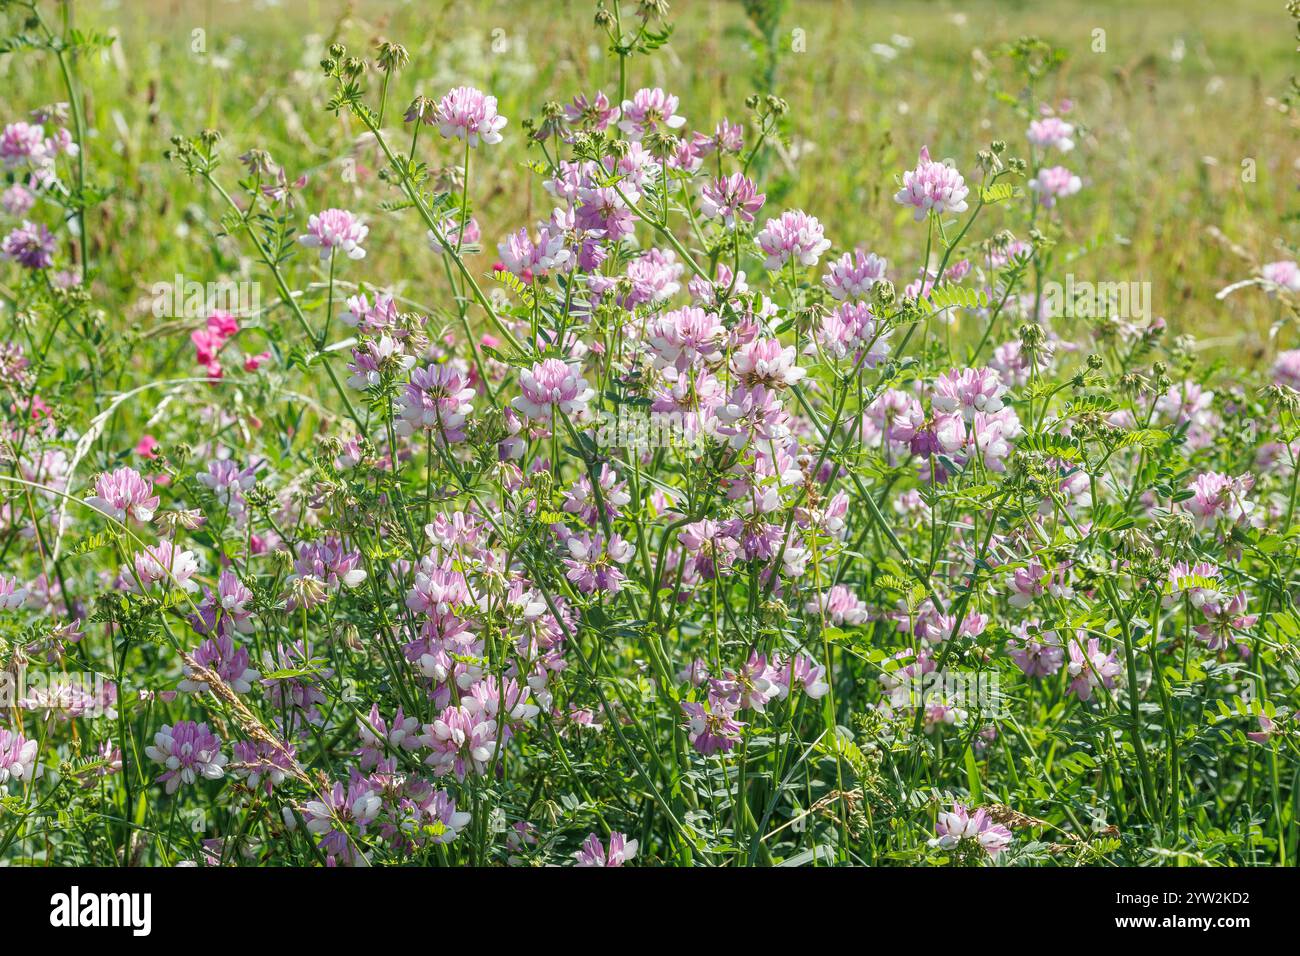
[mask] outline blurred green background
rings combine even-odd
[[[769,210],[798,205],[821,218],[838,247],[864,243],[899,264],[917,262],[925,235],[891,199],[896,174],[913,163],[921,144],[971,170],[976,150],[999,137],[1024,156],[1026,121],[998,96],[1020,90],[1000,47],[1020,36],[1037,34],[1069,56],[1037,93],[1046,101],[1073,100],[1072,119],[1086,130],[1065,162],[1084,178],[1084,192],[1066,202],[1068,267],[1080,278],[1152,282],[1153,313],[1243,364],[1264,355],[1277,304],[1260,294],[1239,294],[1220,303],[1213,293],[1269,260],[1294,257],[1298,118],[1280,105],[1297,53],[1282,0],[1171,0],[1167,2],[850,2],[846,0],[788,0],[766,39],[740,3],[674,0],[669,18],[677,27],[666,49],[631,61],[629,89],[657,84],[680,96],[690,128],[711,129],[722,115],[744,122],[746,95],[771,91],[789,101],[788,138],[765,164]],[[214,126],[223,132],[227,182],[237,176],[236,156],[252,146],[265,148],[293,175],[310,175],[302,215],[324,204],[354,208],[371,220],[370,257],[346,277],[387,285],[435,308],[446,287],[412,217],[379,210],[388,188],[375,181],[376,158],[353,122],[323,109],[330,91],[317,65],[332,40],[368,54],[380,37],[405,44],[413,58],[400,75],[388,124],[400,125],[400,109],[416,92],[436,97],[455,84],[472,83],[496,95],[510,123],[505,142],[481,155],[474,170],[474,202],[489,256],[504,233],[549,212],[550,201],[530,170],[520,120],[580,91],[615,90],[618,81],[588,0],[364,2],[217,0],[80,0],[72,5],[77,26],[112,32],[119,42],[82,65],[88,101],[91,176],[117,190],[92,218],[93,256],[111,264],[95,286],[102,307],[129,325],[157,323],[145,310],[150,286],[179,272],[192,279],[260,277],[232,240],[216,238],[218,206],[161,157],[172,135]],[[40,104],[65,98],[54,61],[16,53],[0,57],[6,123]],[[460,154],[437,138],[425,138],[421,155],[433,165],[457,163]],[[297,258],[295,280],[313,279],[314,257]],[[983,229],[1011,225],[997,209]]]

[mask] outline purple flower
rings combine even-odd
[[[265,741],[239,741],[232,746],[234,760],[226,766],[239,778],[244,780],[249,788],[256,790],[261,784],[268,795],[273,788],[279,785],[294,772],[295,752],[293,747],[283,744]]]
[[[644,88],[637,91],[632,98],[623,102],[621,108],[622,118],[617,125],[632,141],[639,141],[648,133],[665,128],[670,130],[679,128],[685,124],[685,118],[676,114],[679,99],[659,88]]]
[[[38,743],[36,739],[28,739],[18,732],[0,728],[0,794],[7,793],[9,781],[28,781],[33,780]]]
[[[590,101],[585,94],[578,94],[570,104],[564,107],[565,119],[569,124],[603,132],[619,115],[619,108],[612,105],[603,91],[598,91]]]
[[[823,277],[823,282],[836,300],[854,299],[866,297],[877,283],[886,277],[887,261],[873,253],[864,254],[860,251],[852,253],[846,253],[830,264],[828,273]]]
[[[986,810],[980,808],[972,815],[966,807],[955,802],[951,811],[939,813],[936,822],[936,838],[930,841],[931,846],[947,849],[959,847],[963,842],[978,848],[991,858],[995,857],[1012,843],[1012,835],[1009,829],[993,821]]]
[[[1211,528],[1222,522],[1234,525],[1249,521],[1255,505],[1245,498],[1255,483],[1253,476],[1246,474],[1235,478],[1216,472],[1208,472],[1197,476],[1187,489],[1194,495],[1182,503],[1183,507],[1193,515],[1198,528],[1204,529]]]
[[[1283,260],[1266,264],[1261,269],[1261,275],[1266,285],[1274,289],[1284,289],[1290,292],[1300,292],[1300,266],[1295,261]]]
[[[1081,178],[1062,166],[1056,166],[1039,170],[1037,176],[1028,182],[1029,188],[1041,195],[1043,208],[1051,208],[1057,199],[1072,195],[1080,191],[1082,184]]]
[[[519,383],[522,393],[511,401],[512,407],[532,420],[550,421],[556,409],[566,416],[581,418],[587,413],[587,404],[596,394],[582,375],[579,366],[567,364],[559,359],[552,358],[536,364],[531,368],[520,372]]]
[[[150,522],[159,504],[159,497],[153,493],[153,486],[133,469],[125,466],[112,471],[103,473],[96,479],[95,494],[86,501],[90,506],[120,521],[124,521],[128,515],[142,522]]]
[[[9,216],[20,217],[24,215],[31,209],[35,202],[35,197],[32,192],[19,184],[14,184],[5,190],[0,196],[0,206]]]
[[[1027,137],[1030,143],[1036,146],[1049,149],[1054,148],[1062,152],[1068,152],[1074,148],[1073,136],[1075,131],[1073,125],[1056,117],[1048,117],[1031,122],[1027,131]]]
[[[0,609],[7,610],[16,610],[24,606],[27,601],[29,590],[21,585],[16,577],[0,575]]]
[[[768,270],[776,271],[792,260],[799,266],[811,266],[816,264],[820,256],[832,244],[825,238],[823,227],[816,217],[810,216],[800,210],[788,210],[775,219],[768,220],[763,229],[755,238],[755,242],[766,257],[765,265]]]
[[[606,541],[603,535],[583,533],[569,538],[566,543],[569,555],[562,561],[568,570],[565,576],[583,593],[602,591],[617,593],[621,590],[624,578],[620,565],[628,563],[633,554],[633,547],[616,533]]]
[[[500,130],[507,125],[507,119],[497,114],[497,99],[469,86],[462,86],[453,89],[441,98],[431,118],[443,137],[449,139],[465,139],[470,147],[477,147],[480,143],[495,144],[502,141]]]
[[[739,742],[743,723],[732,718],[735,710],[725,699],[711,697],[707,704],[683,700],[681,707],[686,717],[689,741],[698,752],[706,756],[716,752],[728,752]]]
[[[473,408],[471,401],[475,393],[464,373],[448,363],[415,369],[398,400],[400,418],[395,425],[395,431],[402,435],[409,435],[419,431],[434,431],[439,440],[450,444],[465,441],[464,425]]]
[[[756,214],[762,207],[765,201],[765,194],[758,193],[754,182],[738,171],[727,177],[714,179],[702,187],[701,214],[707,218],[720,218],[728,228],[734,228],[738,222],[752,223]]]
[[[966,200],[969,190],[960,172],[942,163],[931,160],[928,147],[922,147],[916,168],[904,173],[902,187],[895,195],[895,201],[900,204],[915,207],[914,220],[921,221],[932,211],[939,215],[964,212],[968,207]]]
[[[298,237],[298,241],[304,246],[320,249],[320,259],[328,259],[336,250],[340,250],[351,259],[360,260],[367,254],[360,244],[368,234],[368,228],[351,212],[336,208],[330,208],[309,217],[308,232]]]
[[[972,422],[977,412],[993,413],[1003,408],[1002,398],[1008,392],[997,371],[991,368],[968,368],[960,371],[953,369],[936,380],[932,404],[936,412],[959,414],[967,422]]]
[[[195,724],[191,721],[180,721],[173,725],[164,725],[154,738],[154,744],[144,750],[149,758],[165,766],[165,771],[155,779],[165,784],[166,793],[173,794],[181,784],[193,784],[200,777],[217,780],[224,775],[224,769],[228,759],[221,751],[221,740],[210,731],[206,723]]]
[[[1069,661],[1066,669],[1070,679],[1069,692],[1075,694],[1080,701],[1087,701],[1096,687],[1103,686],[1109,689],[1115,687],[1115,678],[1123,671],[1114,652],[1108,653],[1101,652],[1098,638],[1087,639],[1086,648],[1081,637],[1076,636],[1068,645]]]
[[[608,853],[596,833],[591,833],[582,844],[581,849],[574,854],[577,867],[619,867],[635,858],[638,848],[638,840],[628,840],[623,832],[611,831],[609,840]]]
[[[48,228],[41,224],[24,221],[20,227],[16,228],[7,235],[0,246],[0,253],[6,258],[32,270],[45,269],[52,265],[55,245],[55,238]]]

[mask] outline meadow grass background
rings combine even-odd
[[[891,198],[896,177],[923,144],[970,172],[976,150],[999,137],[1024,156],[1024,122],[997,94],[1020,92],[998,48],[1022,35],[1037,35],[1066,51],[1067,63],[1037,92],[1043,100],[1073,99],[1073,119],[1087,129],[1067,163],[1084,178],[1085,190],[1066,204],[1068,268],[1079,279],[1152,282],[1152,311],[1226,361],[1249,364],[1295,342],[1289,329],[1268,342],[1275,300],[1248,293],[1217,302],[1213,293],[1263,262],[1295,256],[1298,118],[1278,105],[1295,60],[1295,44],[1282,0],[1172,0],[1168,2],[870,2],[790,0],[780,20],[774,65],[740,3],[675,0],[670,16],[677,28],[665,52],[632,60],[628,86],[661,85],[680,96],[689,127],[710,129],[722,115],[744,121],[746,95],[772,91],[790,102],[788,138],[767,161],[768,209],[799,206],[820,217],[838,247],[864,243],[899,265],[919,259],[925,234]],[[115,47],[81,65],[89,118],[89,175],[115,192],[91,217],[92,261],[104,263],[93,289],[108,325],[176,344],[140,353],[150,372],[186,360],[188,326],[153,319],[149,287],[181,273],[189,280],[266,279],[220,231],[216,203],[162,157],[171,136],[213,127],[223,131],[228,182],[239,172],[233,158],[251,147],[267,148],[292,176],[309,175],[301,216],[322,206],[353,207],[371,220],[370,257],[349,277],[388,286],[434,312],[447,307],[443,275],[409,214],[388,215],[376,207],[374,148],[358,140],[358,124],[323,109],[330,89],[317,65],[335,39],[368,54],[379,37],[403,43],[413,55],[396,88],[388,123],[395,128],[408,99],[467,82],[492,92],[510,121],[505,144],[476,157],[474,201],[487,249],[475,265],[486,269],[503,234],[549,212],[551,203],[529,170],[520,120],[579,91],[617,90],[616,70],[603,52],[590,0],[363,2],[216,0],[80,0],[73,5],[76,25],[116,34]],[[40,104],[66,98],[53,59],[26,55],[0,56],[7,121]],[[455,148],[426,136],[420,152],[433,166],[460,162]],[[315,257],[299,256],[291,272],[300,285],[312,281]],[[983,228],[998,228],[998,209]],[[1094,52],[1100,29],[1106,51]],[[1242,176],[1249,159],[1255,181]]]

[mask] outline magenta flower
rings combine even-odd
[[[385,373],[395,376],[410,369],[416,362],[415,356],[406,354],[399,341],[385,333],[375,339],[363,339],[352,350],[352,362],[347,366],[350,373],[348,383],[351,388],[362,390],[379,386],[383,381]]]
[[[532,368],[520,371],[519,382],[522,394],[512,399],[511,406],[530,419],[550,422],[556,409],[565,416],[581,419],[586,415],[589,401],[596,395],[582,376],[579,366],[567,364],[559,359],[552,358],[536,364]]]
[[[15,184],[5,189],[0,196],[0,208],[7,214],[15,218],[23,216],[35,205],[36,197],[31,191],[19,184]]]
[[[1261,269],[1261,276],[1266,284],[1275,289],[1283,289],[1290,292],[1300,292],[1300,266],[1294,261],[1284,260],[1266,264]]]
[[[997,371],[991,368],[967,368],[960,371],[953,369],[936,380],[932,404],[936,412],[959,414],[966,422],[971,422],[977,412],[995,413],[1003,407],[1002,397],[1008,392]]]
[[[482,239],[481,229],[476,218],[470,215],[463,228],[459,224],[459,215],[446,217],[439,225],[436,233],[432,229],[427,231],[426,236],[430,248],[441,255],[446,252],[445,245],[454,250],[459,247],[477,245]]]
[[[640,141],[648,133],[665,128],[669,130],[677,129],[685,124],[685,118],[676,114],[679,102],[677,97],[667,93],[659,88],[642,88],[635,93],[632,98],[624,101],[621,108],[622,119],[618,123],[619,128],[633,141]]]
[[[1070,679],[1068,691],[1075,694],[1081,702],[1089,700],[1095,688],[1103,686],[1109,689],[1115,687],[1115,679],[1122,671],[1122,665],[1118,662],[1115,652],[1107,653],[1101,652],[1098,638],[1089,638],[1084,646],[1082,637],[1076,636],[1068,645],[1069,662],[1067,666],[1067,673]]]
[[[1254,742],[1263,744],[1268,742],[1273,736],[1281,730],[1278,726],[1275,720],[1264,714],[1258,714],[1258,721],[1259,730],[1254,732],[1248,732],[1245,736]]]
[[[434,844],[449,844],[455,840],[472,819],[471,813],[464,811],[458,811],[455,799],[445,790],[438,790],[430,793],[428,797],[417,806],[420,812],[419,822]]]
[[[1255,505],[1245,497],[1254,485],[1254,477],[1248,474],[1234,478],[1215,472],[1208,472],[1197,476],[1188,488],[1194,495],[1182,503],[1183,507],[1193,515],[1198,528],[1207,529],[1222,523],[1237,524],[1249,522]]]
[[[964,212],[968,207],[966,200],[969,190],[960,172],[942,163],[931,160],[928,147],[922,147],[916,168],[904,173],[902,187],[893,197],[898,204],[915,207],[914,220],[921,221],[932,211],[938,215]]]
[[[1300,349],[1280,352],[1272,367],[1272,379],[1275,384],[1283,385],[1300,391]]]
[[[589,526],[594,526],[602,513],[607,520],[614,520],[620,514],[619,509],[629,503],[631,498],[626,489],[626,482],[619,482],[617,473],[607,463],[602,465],[598,483],[600,489],[599,502],[603,504],[603,509],[597,509],[598,498],[588,476],[581,476],[572,487],[564,491],[563,511],[579,516]]]
[[[1220,572],[1217,566],[1208,562],[1199,562],[1193,565],[1181,561],[1173,564],[1169,570],[1164,590],[1164,606],[1170,606],[1186,598],[1194,608],[1201,609],[1206,605],[1219,602],[1222,598],[1217,579]]]
[[[890,331],[881,329],[870,306],[864,302],[846,302],[824,316],[816,332],[816,340],[823,352],[833,359],[841,360],[850,357],[856,362],[860,359],[864,368],[875,368],[887,358],[890,350],[888,342]],[[865,357],[861,354],[863,347],[868,348]]]
[[[633,233],[635,220],[633,213],[617,189],[610,187],[584,187],[576,192],[579,203],[576,214],[576,224],[578,228],[613,242]]]
[[[581,849],[574,854],[577,867],[619,867],[635,858],[638,848],[638,840],[628,840],[623,832],[611,831],[609,840],[608,853],[596,833],[591,833],[582,844]]]
[[[612,105],[603,91],[599,91],[589,100],[585,94],[578,94],[572,102],[564,107],[565,120],[570,124],[597,131],[604,131],[620,114],[618,107]]]
[[[134,587],[136,577],[146,588],[162,581],[166,587],[178,587],[194,591],[198,585],[192,579],[199,567],[193,552],[176,547],[170,540],[162,540],[155,545],[149,546],[133,557],[134,577],[128,572],[124,572],[124,580]]]
[[[31,270],[45,269],[52,265],[55,246],[55,238],[48,228],[41,224],[24,221],[21,226],[11,231],[0,244],[0,255]]]
[[[327,594],[342,587],[354,588],[367,578],[367,572],[359,566],[361,557],[358,551],[347,551],[340,539],[331,536],[321,540],[302,545],[294,562],[294,572],[285,580],[289,590],[288,606],[291,610],[301,605],[310,607],[324,602]]]
[[[415,369],[398,400],[400,418],[393,427],[398,434],[409,435],[419,431],[434,431],[439,439],[449,444],[464,441],[466,420],[473,409],[471,401],[475,394],[465,375],[452,365],[442,364]]]
[[[46,142],[43,126],[20,121],[5,126],[0,135],[0,159],[9,170],[31,165],[41,166],[47,162]]]
[[[698,752],[706,756],[718,752],[727,752],[734,748],[739,741],[744,723],[733,719],[734,710],[725,700],[711,698],[707,704],[683,700],[681,707],[687,719],[688,740]]]
[[[397,303],[391,294],[377,291],[373,301],[364,293],[348,298],[346,310],[340,314],[340,319],[347,325],[367,334],[374,335],[391,328],[397,324],[398,316]]]
[[[1242,590],[1228,600],[1220,599],[1201,606],[1207,622],[1193,627],[1198,636],[1212,650],[1223,650],[1233,643],[1237,644],[1243,656],[1249,656],[1250,651],[1243,634],[1255,626],[1260,615],[1246,613],[1248,595]]]
[[[335,781],[331,789],[320,795],[320,799],[306,802],[302,808],[307,831],[319,838],[319,845],[332,866],[340,862],[350,865],[361,863],[364,857],[348,829],[353,828],[363,834],[379,815],[383,805],[383,799],[370,780],[353,770],[346,790],[341,782]]]
[[[800,210],[790,210],[781,214],[779,218],[768,220],[763,229],[755,238],[755,242],[766,257],[764,266],[771,271],[776,271],[792,260],[799,266],[811,266],[816,264],[820,256],[832,244],[825,238],[823,227],[816,217],[810,216]]]
[[[296,753],[292,746],[266,741],[239,741],[233,744],[232,750],[234,759],[226,767],[237,777],[245,781],[250,789],[255,790],[261,785],[267,795],[293,773]]]
[[[931,846],[946,849],[952,849],[966,843],[981,850],[991,858],[995,857],[1009,846],[1012,841],[1012,835],[1009,829],[993,821],[986,810],[980,808],[972,815],[966,807],[955,802],[951,811],[939,813],[936,822],[936,838],[930,841]]]
[[[31,781],[35,773],[35,764],[38,748],[38,740],[28,739],[16,731],[0,728],[0,794],[7,793],[9,781]]]
[[[1044,149],[1056,149],[1061,152],[1067,152],[1073,149],[1075,144],[1072,138],[1075,130],[1073,125],[1056,117],[1048,117],[1031,122],[1027,131],[1027,137],[1030,143]]]
[[[302,245],[312,248],[319,248],[321,260],[330,258],[336,251],[342,251],[348,258],[356,260],[364,258],[366,253],[360,244],[365,240],[369,230],[352,212],[335,208],[330,208],[309,217],[308,231],[297,239]]]
[[[733,354],[731,366],[733,372],[741,383],[750,388],[761,385],[770,388],[777,388],[793,385],[804,378],[806,370],[796,365],[797,354],[794,346],[782,346],[778,340],[773,338],[761,338],[749,343]]]
[[[840,300],[863,298],[869,295],[875,285],[886,277],[887,261],[873,253],[864,254],[860,251],[851,253],[845,253],[830,264],[827,274],[823,277],[823,282],[834,298]]]
[[[96,480],[94,495],[86,500],[88,505],[120,521],[125,521],[127,516],[146,523],[151,521],[161,499],[153,493],[153,486],[132,468],[124,466],[111,472],[102,473]]]
[[[0,575],[0,609],[7,610],[16,610],[24,606],[28,598],[29,590],[21,585],[16,577]]]
[[[164,725],[154,738],[154,744],[146,748],[145,753],[152,760],[164,765],[165,771],[155,779],[164,784],[166,793],[173,794],[181,784],[194,784],[198,778],[217,779],[222,778],[228,758],[221,752],[221,740],[210,731],[206,723],[195,724],[191,721],[180,721],[173,725]]]
[[[251,667],[247,648],[237,647],[229,635],[222,634],[204,641],[192,655],[196,664],[212,671],[232,690],[239,694],[247,694],[251,692],[253,684],[260,679],[260,673]],[[209,689],[208,684],[202,680],[195,680],[196,672],[186,663],[183,668],[185,678],[177,685],[180,690],[190,693],[204,692]]]
[[[462,86],[453,89],[441,98],[433,115],[433,122],[437,125],[442,136],[447,139],[465,139],[470,147],[476,147],[481,143],[490,145],[503,141],[500,132],[507,124],[507,119],[497,114],[497,99],[469,86]]]
[[[498,747],[497,734],[498,726],[496,721],[481,714],[477,715],[466,706],[449,706],[431,723],[425,725],[418,739],[421,745],[432,752],[424,761],[433,768],[437,777],[453,772],[462,781],[471,768],[478,775],[484,774]],[[503,728],[503,733],[509,733],[508,728]]]
[[[1037,176],[1028,182],[1029,188],[1041,195],[1043,208],[1051,208],[1057,199],[1072,195],[1080,191],[1082,184],[1081,178],[1062,166],[1056,166],[1039,170]]]
[[[738,222],[753,223],[755,215],[762,207],[765,201],[765,194],[758,193],[754,183],[741,173],[737,172],[727,177],[714,179],[702,187],[700,212],[705,218],[721,218],[725,226],[733,229]]]
[[[562,560],[567,569],[566,577],[583,593],[602,591],[617,593],[621,590],[624,578],[620,565],[626,564],[633,555],[633,547],[616,533],[606,541],[603,535],[584,533],[569,538],[566,545],[570,555]]]
[[[870,608],[849,587],[839,584],[831,587],[829,591],[807,601],[805,605],[805,611],[812,616],[824,615],[828,623],[837,627],[846,624],[855,626],[866,623],[870,616]]]
[[[825,678],[825,668],[806,655],[797,653],[787,663],[774,659],[773,666],[775,673],[774,681],[780,698],[784,699],[796,690],[801,690],[811,699],[820,699],[831,689]]]
[[[695,307],[685,307],[667,312],[654,321],[647,331],[647,343],[653,354],[655,365],[660,368],[673,367],[682,372],[694,365],[715,363],[721,359],[725,328],[717,314]]]

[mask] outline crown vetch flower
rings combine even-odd
[[[823,278],[823,282],[834,298],[840,300],[862,298],[868,296],[875,285],[886,277],[887,261],[873,253],[864,254],[860,251],[845,253],[829,264],[827,273]]]
[[[329,259],[336,251],[341,251],[351,259],[358,260],[365,257],[366,251],[361,245],[368,235],[368,228],[351,212],[336,208],[330,208],[309,217],[308,231],[297,239],[304,246],[320,249],[321,260]]]
[[[977,412],[993,413],[1001,410],[1007,389],[996,370],[987,368],[953,369],[938,378],[935,383],[932,404],[937,412],[959,414],[967,422],[973,421]]]
[[[727,227],[734,228],[737,222],[748,224],[754,221],[755,214],[761,209],[765,201],[765,194],[758,193],[754,183],[741,173],[737,172],[726,177],[714,179],[702,186],[700,213],[707,218],[720,218]]]
[[[163,540],[154,545],[146,546],[144,550],[136,554],[133,559],[134,577],[127,571],[123,576],[125,581],[132,586],[136,584],[135,577],[146,588],[162,581],[166,587],[178,586],[187,590],[195,590],[199,586],[192,579],[198,568],[198,562],[193,552],[178,547],[171,540]]]
[[[1057,200],[1078,193],[1082,187],[1081,178],[1062,166],[1055,166],[1042,169],[1028,183],[1029,188],[1040,195],[1043,208],[1052,208]]]
[[[1074,126],[1058,117],[1047,117],[1031,122],[1026,134],[1030,143],[1041,148],[1056,149],[1061,152],[1068,152],[1074,148]]]
[[[618,126],[631,140],[638,141],[650,133],[664,128],[671,130],[679,128],[685,124],[685,118],[676,114],[678,98],[657,87],[638,89],[631,98],[623,101],[621,108],[621,117]]]
[[[638,848],[638,840],[628,840],[625,834],[611,830],[607,852],[596,833],[590,834],[585,840],[580,850],[574,854],[577,867],[619,867],[635,858]]]
[[[6,258],[32,270],[48,269],[52,264],[56,238],[44,224],[24,221],[21,226],[11,231],[0,244],[0,253]]]
[[[481,143],[490,145],[502,142],[501,130],[507,125],[507,119],[497,114],[497,98],[486,94],[473,87],[461,86],[453,89],[442,97],[432,115],[433,122],[437,125],[442,136],[448,139],[465,139],[470,147],[476,147]]]
[[[896,203],[914,207],[914,221],[921,221],[932,211],[938,215],[964,212],[968,207],[966,200],[969,190],[962,175],[955,169],[943,163],[931,160],[928,147],[922,147],[916,168],[903,174],[902,188],[894,196]]]
[[[1291,292],[1300,292],[1300,266],[1295,261],[1283,260],[1269,263],[1262,266],[1260,273],[1266,284]]]
[[[582,376],[579,366],[552,358],[535,364],[532,368],[520,371],[519,382],[522,394],[512,399],[511,406],[530,419],[550,422],[556,410],[567,417],[580,419],[586,415],[589,401],[596,395]]]
[[[1115,687],[1115,679],[1122,671],[1122,666],[1118,661],[1115,652],[1106,653],[1101,650],[1098,638],[1088,638],[1085,645],[1082,636],[1077,636],[1068,643],[1069,662],[1067,666],[1067,673],[1070,679],[1069,692],[1075,694],[1080,701],[1088,701],[1096,687],[1104,687],[1108,689]]]
[[[128,515],[142,522],[150,522],[161,500],[153,492],[153,487],[137,472],[126,465],[111,472],[102,473],[96,480],[93,496],[87,499],[88,505],[123,522]]]
[[[755,243],[766,257],[764,266],[771,271],[778,270],[793,260],[798,266],[811,266],[816,264],[820,256],[832,244],[825,238],[823,227],[817,218],[797,209],[784,212],[777,218],[768,220],[763,229],[755,238]]]
[[[434,431],[438,439],[450,444],[465,440],[464,426],[473,408],[471,401],[476,393],[463,372],[449,364],[433,365],[415,369],[399,397],[399,419],[393,427],[398,434],[409,435],[417,431]]]
[[[991,820],[986,809],[979,809],[973,814],[962,804],[954,803],[951,811],[939,813],[936,822],[936,836],[929,845],[945,849],[952,849],[967,841],[976,846],[991,858],[995,857],[1012,843],[1012,835],[1009,829]]]
[[[1196,477],[1187,489],[1193,493],[1192,497],[1183,502],[1183,507],[1194,516],[1197,526],[1204,529],[1213,527],[1219,523],[1238,524],[1249,521],[1255,506],[1245,497],[1254,485],[1254,477],[1248,474],[1234,478],[1217,472],[1207,472]]]
[[[166,794],[174,794],[181,784],[191,785],[201,777],[208,779],[222,778],[228,758],[221,752],[221,740],[209,730],[207,724],[184,720],[172,725],[164,725],[155,735],[153,745],[146,748],[145,753],[151,760],[163,764],[166,770],[155,779],[165,785]]]
[[[19,732],[0,727],[0,794],[6,793],[11,782],[32,781],[35,772],[38,740],[26,738]]]
[[[16,610],[24,606],[28,598],[29,590],[21,585],[18,579],[12,576],[0,575],[0,609],[7,610]]]

